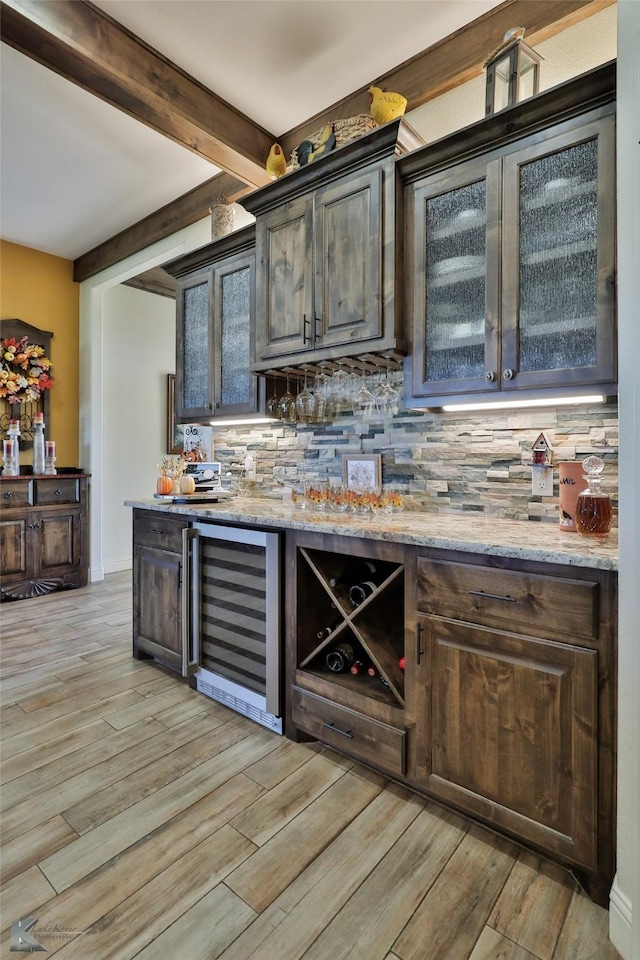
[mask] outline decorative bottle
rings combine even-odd
[[[34,432],[33,441],[33,471],[34,475],[43,475],[45,471],[45,457],[44,422],[42,413],[35,413],[33,416],[33,428]]]
[[[601,490],[602,472],[604,468],[604,462],[599,456],[590,456],[581,462],[585,471],[584,478],[587,482],[587,487],[578,495],[576,509],[576,525],[579,533],[586,536],[599,537],[604,537],[610,532],[612,517],[612,505],[609,496]]]
[[[21,435],[19,419],[12,419],[7,433],[8,437],[13,440],[14,471],[12,475],[16,476],[20,476],[20,463],[19,440]]]

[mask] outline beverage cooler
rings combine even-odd
[[[274,731],[282,734],[281,686],[281,645],[280,534],[248,529],[197,523],[184,532],[184,563],[186,587],[183,591],[183,644],[192,686],[204,694]]]

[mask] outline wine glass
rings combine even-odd
[[[286,387],[286,391],[280,399],[278,406],[279,414],[282,421],[290,423],[295,423],[297,414],[296,403],[296,399],[290,388],[290,378],[287,374]]]
[[[296,398],[296,407],[298,419],[304,422],[307,422],[313,419],[315,404],[315,398],[313,394],[309,389],[307,383],[307,374],[305,370],[304,382],[303,389],[298,394]]]
[[[358,415],[364,418],[372,416],[375,409],[375,397],[366,385],[364,364],[363,362],[360,384],[352,399],[352,408],[354,415]]]
[[[276,419],[280,419],[279,403],[279,399],[277,392],[277,382],[276,378],[272,378],[272,386],[273,392],[267,401],[265,410],[267,416]]]

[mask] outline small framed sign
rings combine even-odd
[[[370,491],[380,495],[382,490],[381,454],[367,454],[363,455],[343,455],[343,483],[350,490],[357,491]]]

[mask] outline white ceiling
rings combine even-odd
[[[99,0],[94,4],[276,137],[434,44],[498,4],[501,0]],[[2,43],[0,63],[0,235],[6,240],[72,260],[218,173],[216,167]]]

